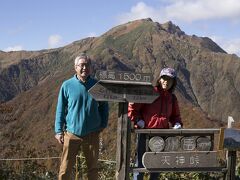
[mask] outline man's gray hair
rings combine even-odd
[[[91,60],[89,56],[88,57],[86,53],[82,53],[76,57],[75,60],[75,65],[79,65],[78,64],[80,60],[80,59],[84,59],[88,61],[89,64],[91,64]]]

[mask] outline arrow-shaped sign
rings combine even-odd
[[[159,95],[154,89],[152,85],[141,85],[126,83],[128,84],[116,84],[99,81],[99,82],[94,85],[90,90],[89,88],[89,92],[96,100],[101,101],[106,101],[123,102],[127,102],[146,103],[150,103],[154,101]]]

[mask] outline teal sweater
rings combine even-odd
[[[88,77],[85,83],[82,82],[77,79],[76,75],[73,77],[63,82],[59,93],[56,113],[55,126],[55,132],[58,133],[65,131],[65,130],[78,136],[83,136],[88,134],[92,132],[98,131],[106,127],[108,122],[108,102],[98,102],[90,95],[88,91],[92,86],[96,84],[97,80],[90,77]]]

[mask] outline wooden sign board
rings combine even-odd
[[[150,103],[154,101],[159,95],[159,94],[155,92],[152,86],[153,85],[147,85],[127,84],[116,84],[99,81],[99,82],[89,89],[89,93],[97,100],[100,101],[104,101],[125,102],[146,103]]]
[[[146,169],[151,169],[172,168],[188,168],[199,167],[197,168],[204,167],[219,167],[219,165],[217,157],[217,152],[215,151],[193,151],[191,152],[145,152],[142,158],[142,160],[143,164]]]
[[[121,84],[125,84],[129,83],[132,84],[136,84],[151,85],[153,78],[152,74],[148,73],[140,73],[121,71],[97,71],[95,75],[97,79],[102,81],[103,82],[108,83],[112,83],[117,84],[115,83]]]
[[[196,146],[196,137],[194,136],[190,136],[188,137],[189,136],[181,138],[181,146],[182,150],[187,151],[191,151],[195,150]]]
[[[223,148],[230,150],[239,150],[240,148],[240,129],[226,128],[225,130],[224,128],[224,133]]]
[[[164,152],[183,151],[192,151],[196,150],[201,151],[210,151],[213,145],[210,139],[211,138],[209,138],[205,136],[189,136],[185,137],[179,136],[168,136],[164,141],[163,137],[158,136],[154,136],[149,140],[149,144],[148,145],[151,151],[154,152],[159,152],[166,151]]]
[[[213,148],[213,144],[209,138],[207,137],[198,137],[196,141],[197,141],[196,146],[197,144],[196,149],[199,151],[209,151]]]
[[[168,152],[175,151],[179,151],[181,149],[180,146],[180,137],[178,136],[171,136],[167,138],[166,137],[164,151]]]
[[[153,137],[149,140],[149,144],[148,145],[151,151],[154,152],[161,152],[164,148],[165,144],[164,139],[159,136],[155,136]]]

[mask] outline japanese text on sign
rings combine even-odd
[[[97,78],[100,80],[108,80],[125,81],[132,81],[145,82],[149,82],[149,84],[152,80],[153,79],[151,74],[145,73],[140,73],[128,72],[124,72],[118,71],[120,72],[110,71],[100,71],[96,73]]]
[[[104,100],[118,102],[124,102],[126,101],[131,102],[146,103],[150,103],[154,101],[158,96],[158,94],[154,91],[152,86],[150,85],[142,86],[144,85],[139,85],[127,84],[123,85],[119,84],[103,83],[104,82],[100,81],[98,83],[89,90],[90,94],[96,99],[100,101]]]
[[[143,156],[143,164],[145,168],[179,168],[194,167],[198,168],[199,167],[216,167],[220,164],[218,164],[217,155],[216,151],[203,151],[201,152],[151,152],[145,152]]]
[[[185,155],[180,155],[178,156],[161,156],[160,163],[161,161],[162,165],[164,165],[173,166],[171,165],[184,166],[186,164],[187,164],[197,167],[197,166],[200,162],[199,156],[197,155],[192,155],[188,157],[183,156]]]

